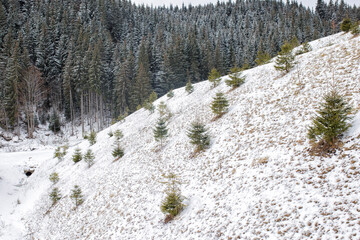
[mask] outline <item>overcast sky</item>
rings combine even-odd
[[[132,0],[133,3],[139,4],[143,3],[148,5],[159,6],[164,6],[162,5],[168,6],[171,4],[181,6],[183,2],[186,6],[187,5],[191,3],[193,6],[201,4],[211,3],[215,3],[218,1],[216,0]],[[298,1],[304,3],[302,4],[311,8],[315,8],[317,0],[298,0]],[[360,6],[360,0],[345,0],[345,2],[351,5],[357,4],[355,5]],[[325,2],[329,2],[329,0],[325,0]],[[284,3],[287,0],[283,0]],[[337,0],[333,0],[334,2]]]

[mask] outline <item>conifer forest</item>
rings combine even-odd
[[[238,0],[198,6],[190,6],[151,7],[142,5],[138,6],[126,0],[52,0],[2,0],[0,6],[0,126],[10,131],[18,131],[21,126],[28,129],[29,137],[37,124],[50,121],[56,115],[64,116],[66,120],[80,124],[88,123],[91,129],[99,130],[109,125],[111,120],[135,111],[139,105],[143,105],[153,91],[162,96],[172,89],[185,86],[187,82],[195,83],[207,79],[210,71],[214,68],[222,75],[227,74],[234,67],[245,68],[256,66],[256,59],[259,54],[277,55],[285,41],[297,41],[301,43],[336,33],[342,20],[346,17],[356,20],[360,18],[360,8],[348,5],[341,1],[332,1],[328,3],[318,0],[315,12],[294,1],[254,0]]]

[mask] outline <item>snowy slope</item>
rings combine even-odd
[[[355,115],[353,126],[344,139],[344,149],[331,157],[315,157],[308,154],[309,144],[306,137],[306,130],[323,95],[328,90],[333,78],[338,81],[338,85],[357,112],[360,105],[359,83],[360,77],[360,39],[342,33],[311,42],[314,51],[296,57],[297,64],[295,69],[285,76],[274,70],[273,63],[245,71],[246,83],[233,91],[223,82],[213,90],[208,81],[195,84],[195,91],[189,95],[181,88],[174,91],[175,95],[171,100],[165,96],[155,102],[165,101],[173,115],[168,124],[170,136],[161,150],[153,137],[153,129],[159,116],[158,112],[152,114],[142,109],[131,115],[123,122],[111,126],[111,130],[121,129],[125,135],[121,142],[126,155],[115,163],[111,153],[115,139],[108,136],[109,128],[97,135],[97,143],[90,147],[87,140],[78,145],[84,153],[89,147],[96,155],[95,164],[89,169],[84,161],[74,164],[70,158],[75,148],[70,148],[64,160],[60,162],[56,159],[46,161],[29,179],[24,193],[34,204],[33,210],[23,213],[20,203],[13,214],[21,218],[27,230],[23,232],[22,239],[300,239],[308,238],[318,239],[356,239],[360,238],[359,174],[360,114]],[[159,207],[164,195],[161,174],[174,171],[183,181],[182,192],[186,199],[187,208],[175,220],[167,224],[163,223],[164,217]],[[207,124],[211,137],[211,147],[195,157],[185,131],[193,120],[200,120]],[[225,92],[230,104],[230,112],[214,122],[210,106],[212,99],[219,90]],[[59,172],[60,182],[56,184],[63,196],[59,203],[52,207],[48,195],[52,188],[47,176],[54,171]],[[75,210],[70,198],[71,190],[76,183],[81,187],[85,196],[85,202]],[[41,194],[35,189],[45,189]]]

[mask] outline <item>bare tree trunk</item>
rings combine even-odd
[[[82,136],[84,136],[85,129],[84,128],[84,94],[82,90],[81,95],[81,105],[80,103],[81,107],[81,118],[82,132]]]
[[[75,135],[74,134],[74,118],[73,105],[72,94],[71,87],[69,91],[70,101],[70,109],[71,125],[71,136]]]

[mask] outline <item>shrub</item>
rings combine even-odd
[[[179,185],[182,183],[176,178],[178,177],[174,174],[172,173],[168,174],[170,175],[164,176],[167,180],[168,181],[164,182],[167,186],[165,190],[166,197],[165,198],[162,202],[160,207],[162,212],[167,215],[165,222],[166,223],[170,220],[174,218],[176,216],[182,211],[185,206],[183,203],[184,199],[185,198],[181,195],[181,191]]]
[[[343,97],[335,90],[332,90],[329,94],[325,95],[324,100],[325,102],[321,104],[321,109],[317,111],[317,116],[313,120],[312,124],[308,130],[308,138],[313,141],[324,141],[331,148],[335,148],[340,137],[351,125],[347,122],[352,118],[349,115],[351,111],[351,107],[345,102]]]
[[[233,88],[237,88],[238,87],[245,82],[245,77],[242,77],[241,69],[237,67],[233,67],[230,71],[231,71],[229,75],[230,79],[225,80],[225,83],[229,86]]]
[[[59,178],[58,173],[54,172],[51,174],[50,173],[49,180],[54,184],[56,184],[59,180]]]
[[[187,135],[190,139],[191,140],[190,143],[194,145],[196,145],[197,148],[196,151],[200,151],[205,149],[206,147],[210,145],[210,138],[205,127],[202,123],[197,122],[193,122],[190,129],[188,130]]]
[[[61,199],[61,195],[57,187],[55,187],[51,192],[49,195],[49,196],[52,201],[52,205],[54,205]]]
[[[94,163],[94,161],[95,157],[91,149],[88,149],[85,155],[84,156],[84,160],[88,165],[89,169]]]
[[[73,191],[72,189],[72,194],[70,196],[71,199],[73,200],[76,207],[82,204],[84,201],[82,193],[82,191],[78,185],[75,185]]]
[[[77,148],[76,150],[75,148],[75,152],[73,156],[72,157],[72,161],[73,159],[74,163],[76,163],[82,160],[82,156],[81,149]]]
[[[93,131],[95,130],[91,131],[90,135],[88,136],[88,140],[90,144],[90,145],[94,145],[96,142],[96,137],[97,135],[95,131]]]

